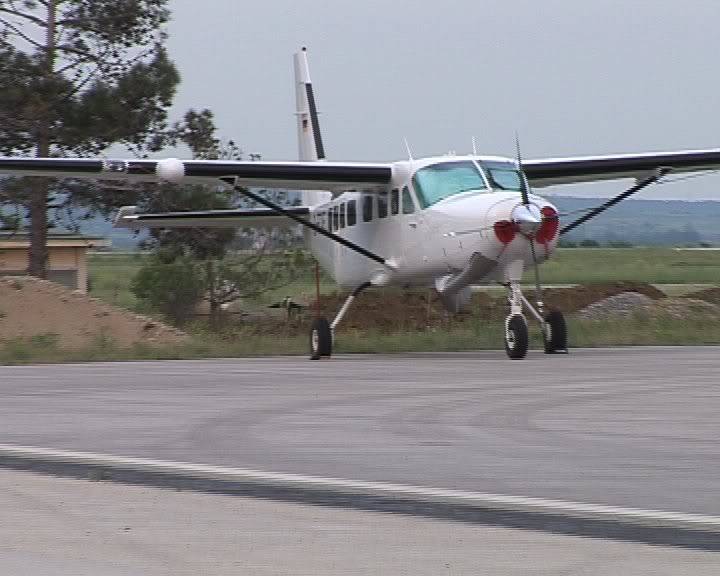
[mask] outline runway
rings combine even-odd
[[[406,574],[430,576],[441,574],[489,574],[507,576],[578,574],[589,576],[620,574],[663,576],[711,576],[719,574],[720,557],[716,552],[565,535],[397,514],[380,514],[349,508],[310,506],[288,502],[60,478],[0,469],[0,508],[4,513],[0,528],[0,574],[30,576],[135,576],[160,576],[299,575],[318,576],[341,575],[363,576]]]
[[[388,356],[346,356],[316,363],[300,358],[282,358],[11,367],[0,367],[0,443],[260,469],[269,471],[417,485],[711,515],[720,515],[720,421],[720,347],[573,350],[569,356],[530,355],[525,361],[511,362],[498,352]]]

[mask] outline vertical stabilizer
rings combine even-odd
[[[304,47],[294,55],[296,94],[296,114],[298,126],[299,161],[320,161],[325,159],[325,152],[320,129],[317,108],[309,71],[306,48]],[[302,192],[302,203],[306,206],[313,206],[327,202],[332,198],[332,193],[325,191],[317,191],[307,190]]]
[[[294,62],[295,68],[296,94],[296,111],[298,126],[299,159],[303,161],[315,161],[325,159],[325,153],[319,124],[318,115],[314,94],[309,72],[306,49],[303,47],[301,51],[295,54]]]

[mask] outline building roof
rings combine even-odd
[[[90,248],[111,247],[111,241],[107,238],[96,236],[87,236],[79,234],[65,233],[51,234],[48,234],[47,243],[48,247],[83,247]],[[30,244],[30,235],[25,232],[0,231],[0,249],[19,249],[28,248]]]

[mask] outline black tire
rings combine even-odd
[[[323,317],[318,317],[312,322],[310,333],[310,359],[317,360],[324,356],[331,357],[332,347],[332,332],[328,320]]]
[[[560,351],[567,351],[567,326],[563,314],[558,310],[552,310],[545,316],[546,330],[543,335],[545,354],[553,354]]]
[[[508,357],[512,359],[521,359],[525,357],[527,353],[529,344],[528,327],[525,318],[521,315],[514,315],[509,317],[506,321],[505,347]]]

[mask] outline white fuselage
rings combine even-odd
[[[479,254],[487,264],[462,280],[472,284],[519,278],[524,268],[533,262],[529,238],[517,232],[511,241],[501,241],[492,226],[497,222],[511,220],[513,211],[521,202],[520,191],[500,189],[482,168],[481,161],[516,167],[515,161],[503,158],[468,156],[458,157],[451,156],[398,162],[393,165],[393,178],[386,190],[356,191],[346,192],[328,202],[312,207],[311,221],[392,262],[392,268],[380,264],[314,231],[306,229],[306,243],[322,266],[340,286],[352,288],[369,281],[378,285],[398,285],[407,286],[432,285],[437,279],[459,273],[467,267],[473,255]],[[457,191],[429,205],[418,180],[413,178],[420,169],[442,167],[452,164],[460,166],[466,162],[473,162],[482,174],[485,186],[481,189]],[[537,259],[541,263],[550,256],[557,244],[557,233],[549,241],[535,243]],[[530,194],[529,200],[539,208],[555,206],[538,196]],[[433,186],[443,187],[445,183],[433,174]]]

